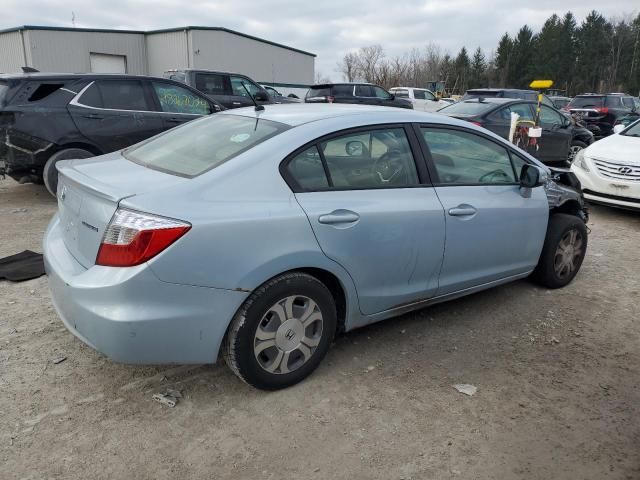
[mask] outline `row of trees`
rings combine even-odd
[[[608,19],[593,10],[579,26],[571,11],[560,17],[555,14],[548,18],[539,32],[535,33],[529,26],[523,25],[514,37],[505,32],[494,51],[488,55],[479,47],[471,53],[464,46],[454,57],[432,42],[422,49],[414,49],[402,55],[388,57],[381,45],[366,46],[345,55],[337,68],[346,81],[365,81],[379,84],[388,88],[399,85],[414,86],[426,86],[429,82],[444,81],[449,94],[460,94],[470,88],[490,86],[499,87],[526,88],[532,79],[552,79],[555,83],[554,88],[562,89],[569,95],[587,92],[602,92],[621,91],[637,95],[640,91],[640,14],[634,19]]]

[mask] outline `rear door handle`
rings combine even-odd
[[[96,114],[89,114],[85,116],[87,117],[85,118],[94,119],[104,119],[104,115]]]
[[[172,123],[180,123],[183,121],[179,118],[175,118],[175,117],[173,118],[169,118],[168,117],[167,122]]]
[[[339,224],[353,223],[358,221],[360,217],[358,214],[352,211],[348,210],[339,209],[327,214],[320,215],[318,219],[319,223],[332,225]]]
[[[448,212],[450,216],[469,216],[473,215],[477,213],[477,209],[470,205],[463,204],[456,207],[449,209]]]

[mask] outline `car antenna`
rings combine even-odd
[[[241,82],[241,83],[243,87],[254,104],[256,113],[257,112],[263,111],[265,110],[264,106],[258,104],[257,102],[246,86],[244,82]]]

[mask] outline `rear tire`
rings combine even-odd
[[[93,153],[83,149],[77,148],[69,148],[58,151],[49,158],[44,167],[42,176],[46,189],[54,196],[56,196],[58,179],[58,172],[56,168],[56,163],[61,160],[80,159],[89,158],[95,156]]]
[[[313,276],[298,271],[281,275],[267,282],[253,292],[236,313],[223,341],[222,352],[228,366],[237,376],[248,384],[260,389],[273,390],[285,388],[300,382],[315,370],[328,351],[336,330],[336,308],[334,300],[328,288]]]
[[[549,220],[545,241],[538,263],[531,277],[536,283],[551,289],[561,288],[571,282],[580,269],[586,253],[587,243],[587,230],[583,221],[577,216],[566,214],[553,214]]]

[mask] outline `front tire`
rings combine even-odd
[[[572,164],[575,158],[579,151],[587,148],[588,146],[586,143],[579,140],[573,140],[571,143],[569,151],[567,160],[569,164]]]
[[[248,384],[260,389],[273,390],[285,388],[300,382],[314,371],[326,354],[336,331],[336,308],[334,299],[326,286],[313,276],[298,271],[276,277],[255,290],[244,303],[234,317],[223,343],[223,355],[227,364],[236,375]]]
[[[586,253],[587,243],[587,230],[583,221],[577,216],[565,214],[553,214],[549,220],[544,246],[537,266],[532,275],[532,279],[537,283],[551,289],[561,288],[571,282],[580,269]]]
[[[61,160],[74,159],[80,159],[89,158],[95,156],[93,153],[83,149],[77,148],[69,148],[58,151],[49,158],[44,167],[42,176],[45,186],[51,195],[55,197],[57,192],[58,174],[56,163]]]

